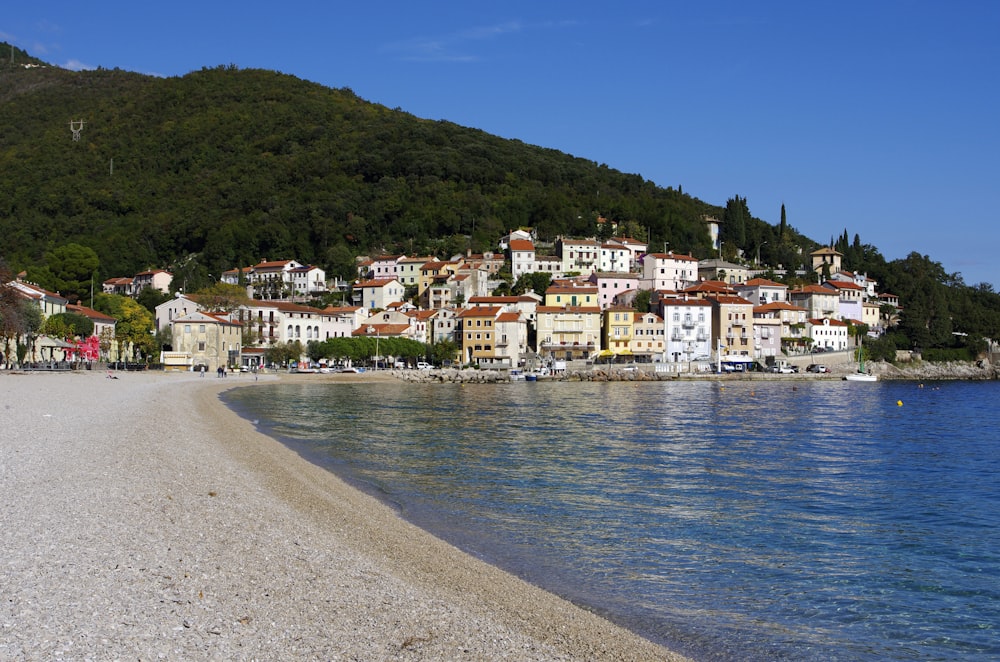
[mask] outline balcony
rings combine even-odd
[[[547,339],[540,344],[541,349],[556,350],[573,350],[580,351],[587,350],[592,351],[597,347],[594,341],[586,342],[581,342],[553,341]]]

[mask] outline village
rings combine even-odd
[[[506,371],[558,371],[570,366],[635,366],[670,374],[764,370],[776,372],[824,371],[822,355],[840,352],[835,361],[843,363],[866,335],[878,336],[891,324],[900,302],[868,277],[841,269],[841,254],[829,247],[810,253],[811,271],[796,276],[816,283],[792,288],[764,276],[778,271],[750,260],[740,264],[665,251],[651,253],[646,242],[627,237],[573,239],[560,237],[542,255],[531,230],[515,230],[500,239],[495,253],[455,255],[445,260],[432,256],[386,255],[357,258],[357,277],[352,283],[329,282],[323,270],[291,259],[261,262],[221,273],[220,282],[245,287],[249,299],[234,310],[213,309],[212,299],[179,291],[155,308],[153,334],[169,329],[170,344],[157,358],[165,371],[205,371],[285,369],[312,371],[351,368],[350,362],[311,361],[305,351],[309,344],[337,338],[374,337],[376,349],[368,362],[375,367],[432,367],[427,361],[381,354],[377,349],[380,339],[404,338],[431,346],[451,342],[455,353],[440,364]],[[89,338],[34,337],[31,355],[36,367],[55,367],[78,362],[126,362],[134,359],[129,347],[113,342],[117,320],[18,279],[10,284],[25,298],[37,303],[45,317],[71,311],[92,319],[95,333]],[[103,291],[135,298],[145,287],[171,293],[172,275],[164,269],[104,281]],[[504,269],[514,281],[531,274],[547,274],[546,290],[498,295]],[[345,304],[320,309],[305,303],[335,287],[345,291]],[[268,349],[281,345],[297,347],[300,355],[280,365],[267,361]],[[706,219],[711,240],[718,250],[718,222]],[[647,312],[639,312],[636,297],[648,296]]]

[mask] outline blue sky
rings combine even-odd
[[[168,77],[222,64],[276,70],[333,87],[349,87],[362,98],[430,119],[442,119],[579,156],[722,205],[733,195],[744,196],[753,215],[776,224],[784,202],[789,224],[822,243],[843,233],[874,245],[891,261],[916,251],[961,274],[968,284],[987,282],[999,289],[1000,206],[993,199],[1000,184],[1000,38],[1000,1],[757,2],[590,2],[378,2],[231,3],[51,2],[10,3],[0,14],[0,37],[51,63],[75,69],[103,66]]]

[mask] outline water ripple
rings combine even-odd
[[[876,384],[860,389],[845,383],[656,383],[454,386],[287,384],[232,392],[232,403],[306,456],[372,488],[398,505],[406,516],[473,553],[700,659],[989,660],[1000,655],[1000,455],[995,453],[1000,427],[992,412],[998,384]]]

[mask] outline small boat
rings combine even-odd
[[[866,372],[864,368],[863,344],[859,344],[857,351],[857,371],[853,373],[849,373],[842,378],[846,381],[865,382],[877,382],[878,380],[876,375]]]
[[[536,373],[532,372],[524,375],[525,381],[532,382],[534,382],[538,380],[538,376]]]
[[[518,369],[511,369],[509,372],[509,378],[511,382],[518,381],[526,381],[526,376],[522,370]]]

